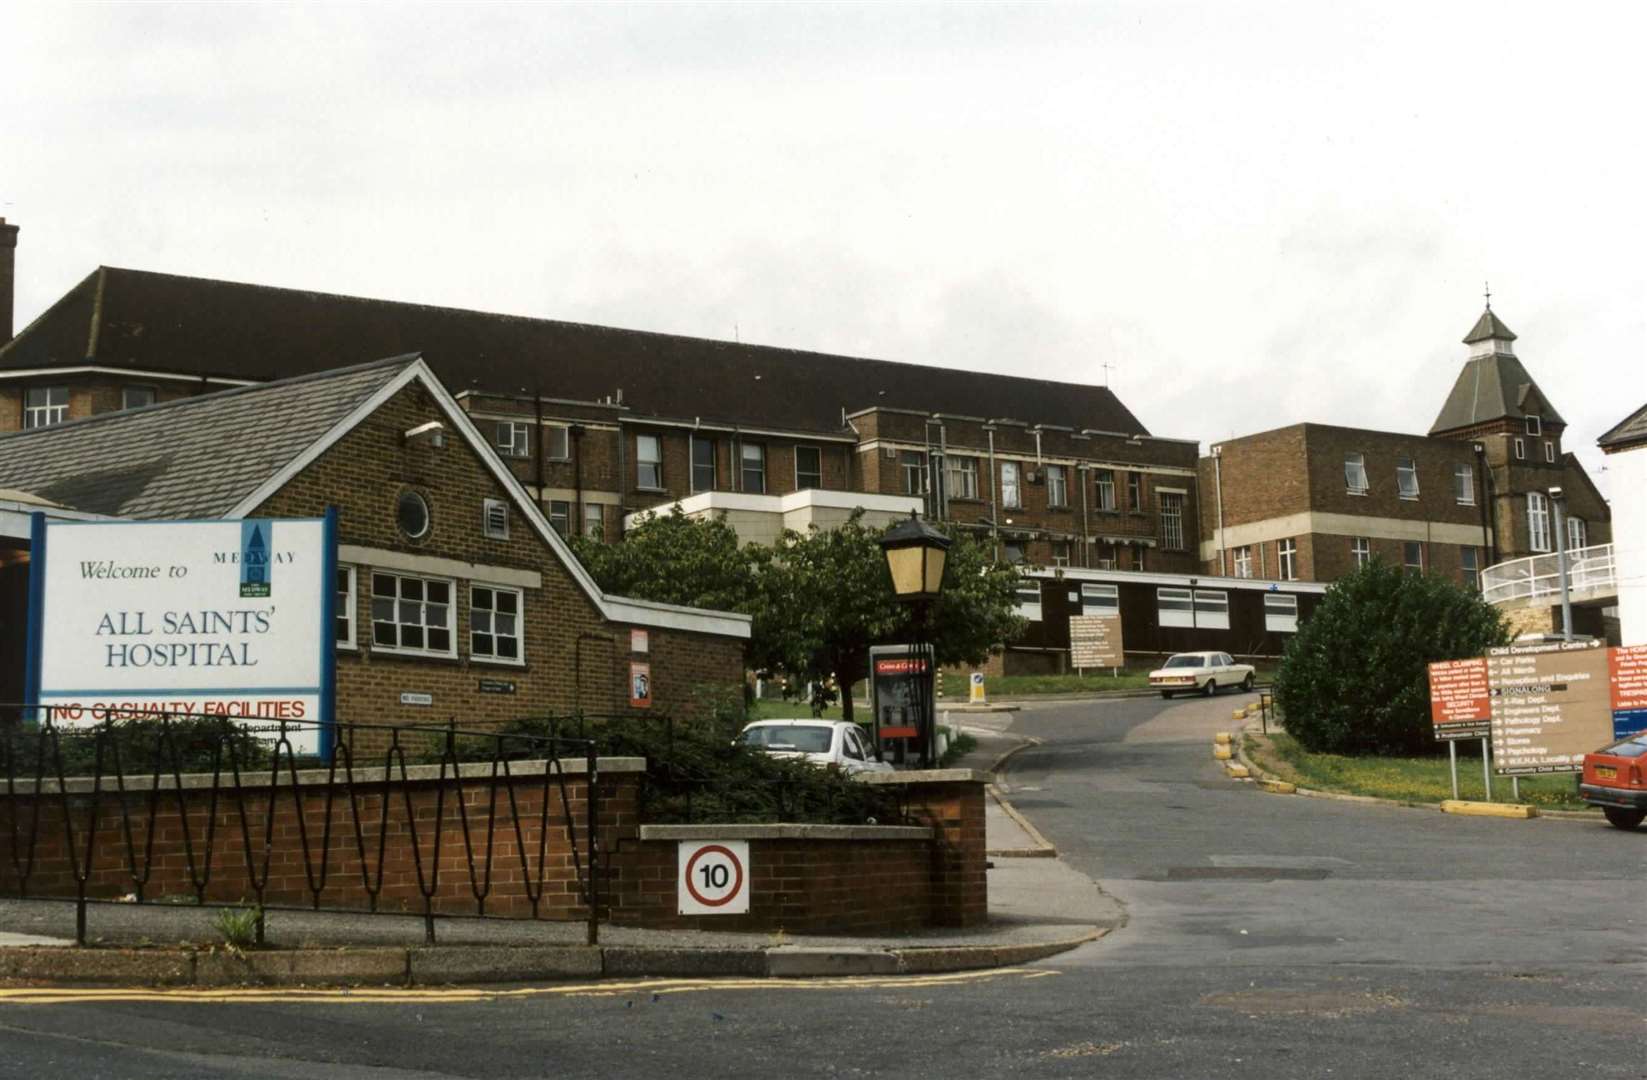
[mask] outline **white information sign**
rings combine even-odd
[[[741,914],[749,911],[749,854],[747,841],[681,841],[678,846],[678,873],[677,878],[678,910],[679,914]]]
[[[286,720],[310,722],[292,733],[297,752],[317,752],[325,682],[333,634],[324,617],[329,593],[324,520],[262,520],[190,522],[48,523],[39,610],[31,613],[35,636],[32,689],[38,704],[54,707],[62,724],[90,726],[104,720],[187,712],[244,719],[256,726]]]

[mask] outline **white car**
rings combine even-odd
[[[1199,693],[1212,697],[1220,688],[1235,686],[1244,691],[1252,691],[1255,680],[1255,669],[1252,665],[1235,663],[1229,654],[1216,652],[1175,653],[1162,667],[1149,673],[1150,687],[1159,690],[1163,698],[1170,698],[1180,692]]]
[[[739,742],[779,757],[805,759],[814,764],[838,767],[848,773],[877,772],[893,772],[893,765],[875,759],[859,726],[850,722],[804,718],[763,720],[748,724],[740,733]]]

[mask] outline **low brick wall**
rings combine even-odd
[[[210,775],[185,775],[180,786],[163,777],[157,794],[146,777],[127,777],[124,797],[105,790],[94,798],[90,780],[46,781],[37,796],[30,781],[0,791],[0,895],[73,898],[78,890],[67,838],[71,824],[81,858],[96,813],[88,896],[107,899],[130,895],[229,904],[254,901],[260,879],[265,904],[363,909],[375,904],[381,910],[422,912],[428,887],[435,912],[568,919],[588,917],[567,824],[571,820],[582,859],[587,812],[584,762],[567,761],[555,780],[546,780],[546,762],[511,762],[512,777],[492,779],[490,765],[465,765],[457,778],[423,765],[386,778],[382,769],[355,769],[351,787],[317,769],[278,779],[244,777],[241,796],[212,788]],[[901,786],[913,826],[722,825],[642,826],[637,815],[643,760],[601,759],[596,827],[603,865],[600,886],[602,916],[615,923],[636,926],[809,933],[886,933],[932,926],[972,927],[988,920],[984,828],[984,774],[961,770],[875,775],[863,782]],[[751,910],[741,915],[680,916],[676,909],[677,843],[694,839],[749,840]]]

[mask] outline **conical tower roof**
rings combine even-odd
[[[1465,364],[1430,430],[1430,435],[1441,435],[1502,419],[1538,415],[1544,423],[1566,424],[1518,358],[1507,350],[1478,350]],[[1471,346],[1490,340],[1514,341],[1515,335],[1488,307],[1463,342]]]
[[[1489,306],[1484,311],[1469,333],[1462,341],[1466,344],[1473,345],[1481,341],[1492,339],[1511,341],[1516,340],[1516,335],[1494,314]]]

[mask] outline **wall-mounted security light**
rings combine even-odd
[[[445,431],[443,422],[436,420],[411,428],[404,433],[403,440],[407,445],[424,445],[438,449],[445,446]]]

